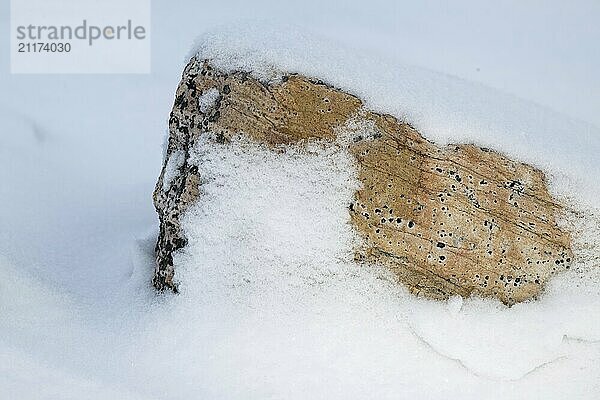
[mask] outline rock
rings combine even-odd
[[[311,139],[334,140],[342,131],[350,134],[348,148],[356,159],[362,184],[348,210],[351,221],[364,240],[365,246],[356,250],[356,261],[386,265],[413,293],[436,299],[446,299],[454,295],[495,297],[509,305],[539,296],[548,279],[557,272],[570,268],[572,257],[570,235],[557,225],[556,218],[563,208],[549,195],[544,174],[531,166],[511,160],[492,150],[469,145],[439,146],[424,139],[413,127],[389,115],[378,114],[365,109],[359,98],[315,80],[296,74],[287,75],[281,82],[265,84],[242,72],[227,74],[213,69],[208,62],[192,59],[185,68],[169,121],[170,136],[165,164],[154,193],[154,203],[160,219],[160,233],[156,248],[156,269],[153,283],[156,288],[176,290],[172,253],[186,245],[186,238],[180,228],[179,219],[188,206],[199,199],[200,170],[188,162],[190,150],[199,136],[208,131],[213,132],[219,142],[227,142],[239,132],[270,146],[293,144]]]

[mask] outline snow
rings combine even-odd
[[[218,398],[497,398],[594,399],[600,391],[600,335],[599,236],[597,167],[599,134],[596,127],[507,94],[453,77],[345,46],[377,48],[379,53],[396,52],[428,66],[488,82],[580,117],[598,108],[597,80],[594,56],[598,12],[590,2],[571,5],[546,4],[541,6],[511,4],[518,9],[488,10],[466,0],[451,14],[442,5],[402,5],[400,18],[390,4],[350,2],[343,10],[326,4],[255,3],[254,7],[153,3],[154,73],[149,76],[13,76],[0,72],[0,108],[0,274],[0,389],[7,398],[37,399],[78,398],[169,399]],[[157,296],[149,286],[157,228],[151,197],[161,164],[161,143],[189,39],[201,29],[248,14],[281,18],[285,27],[217,28],[230,39],[208,32],[198,49],[226,68],[254,69],[264,79],[275,79],[285,69],[318,76],[364,98],[369,107],[399,115],[416,124],[427,137],[440,143],[474,141],[539,166],[548,173],[552,190],[578,212],[565,216],[564,224],[573,231],[579,262],[572,270],[553,280],[542,300],[508,308],[492,300],[451,298],[447,303],[413,298],[377,265],[359,269],[349,258],[356,239],[344,208],[357,184],[355,167],[340,146],[313,145],[307,152],[293,147],[278,155],[241,137],[234,148],[204,141],[193,152],[204,173],[203,199],[186,215],[185,228],[193,240],[176,258],[182,289],[180,296]],[[292,16],[341,42],[331,44],[301,30],[288,31]],[[477,35],[487,39],[514,30],[525,47],[500,39],[481,47],[471,30],[476,25]],[[373,128],[350,122],[342,136],[369,135]],[[476,58],[482,57],[484,79],[471,72]],[[466,22],[457,17],[465,10],[478,13]],[[558,21],[563,35],[551,48]],[[495,15],[509,15],[498,28]],[[547,26],[541,18],[561,15]],[[565,38],[581,39],[566,47]],[[556,53],[567,48],[569,56],[559,57]],[[496,73],[485,70],[498,63]]]
[[[199,106],[199,110],[203,113],[205,113],[211,109],[216,103],[220,95],[219,91],[215,88],[210,88],[200,95],[198,99]]]
[[[162,190],[167,191],[170,187],[172,182],[179,174],[179,170],[183,165],[185,161],[185,153],[180,150],[174,150],[170,155],[166,162],[166,166],[164,172],[162,184]]]

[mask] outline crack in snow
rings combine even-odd
[[[407,324],[408,329],[414,337],[426,347],[443,358],[453,362],[468,373],[476,377],[497,382],[517,382],[522,380],[532,374],[550,365],[569,357],[566,356],[560,356],[548,361],[542,363],[534,367],[517,378],[504,378],[478,373],[473,369],[466,365],[466,363],[459,358],[456,358],[446,354],[438,349],[417,332],[410,324]]]

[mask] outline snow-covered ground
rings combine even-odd
[[[599,6],[598,2],[461,2],[451,7],[441,2],[353,2],[343,5],[318,2],[153,2],[153,62],[151,75],[9,75],[8,57],[2,59],[0,75],[0,331],[0,398],[46,399],[347,398],[573,398],[600,398],[600,285],[597,217],[587,212],[599,207],[600,101]],[[196,49],[215,58],[223,68],[250,68],[271,79],[280,68],[316,75],[363,97],[371,107],[405,117],[438,142],[470,141],[496,148],[548,171],[554,193],[575,209],[587,211],[564,222],[576,232],[579,269],[554,280],[542,301],[507,308],[490,300],[453,299],[447,303],[418,300],[388,282],[384,270],[359,270],[348,261],[355,234],[347,228],[343,206],[356,183],[351,161],[338,152],[316,146],[310,154],[292,150],[280,158],[251,143],[242,143],[244,152],[206,143],[198,154],[207,174],[206,201],[193,209],[185,223],[193,245],[177,259],[183,291],[179,296],[156,297],[149,285],[157,223],[150,196],[160,169],[167,117],[188,51],[197,35],[226,22],[229,27],[203,36]],[[8,3],[0,4],[0,25],[8,31]],[[238,27],[239,18],[261,18],[257,22]],[[0,51],[8,55],[7,41],[1,42]]]

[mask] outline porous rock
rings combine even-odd
[[[356,250],[355,261],[385,265],[413,293],[436,299],[445,299],[453,295],[495,297],[508,305],[537,297],[552,274],[569,268],[573,257],[570,236],[557,225],[556,219],[563,207],[549,195],[543,173],[531,166],[511,160],[495,151],[468,144],[439,146],[425,139],[412,126],[389,115],[379,114],[365,109],[360,99],[317,80],[294,74],[287,75],[281,81],[264,83],[243,72],[224,73],[211,67],[209,62],[192,58],[184,70],[169,121],[170,133],[165,163],[154,193],[154,201],[160,222],[160,232],[156,248],[156,267],[153,283],[156,288],[177,291],[172,253],[186,245],[186,237],[180,226],[180,218],[190,205],[201,200],[199,188],[202,171],[188,161],[190,151],[200,136],[211,132],[217,141],[225,143],[240,133],[269,146],[300,144],[310,140],[335,140],[341,132],[352,133],[347,148],[356,159],[361,187],[348,207],[349,219],[364,240],[364,245]]]

